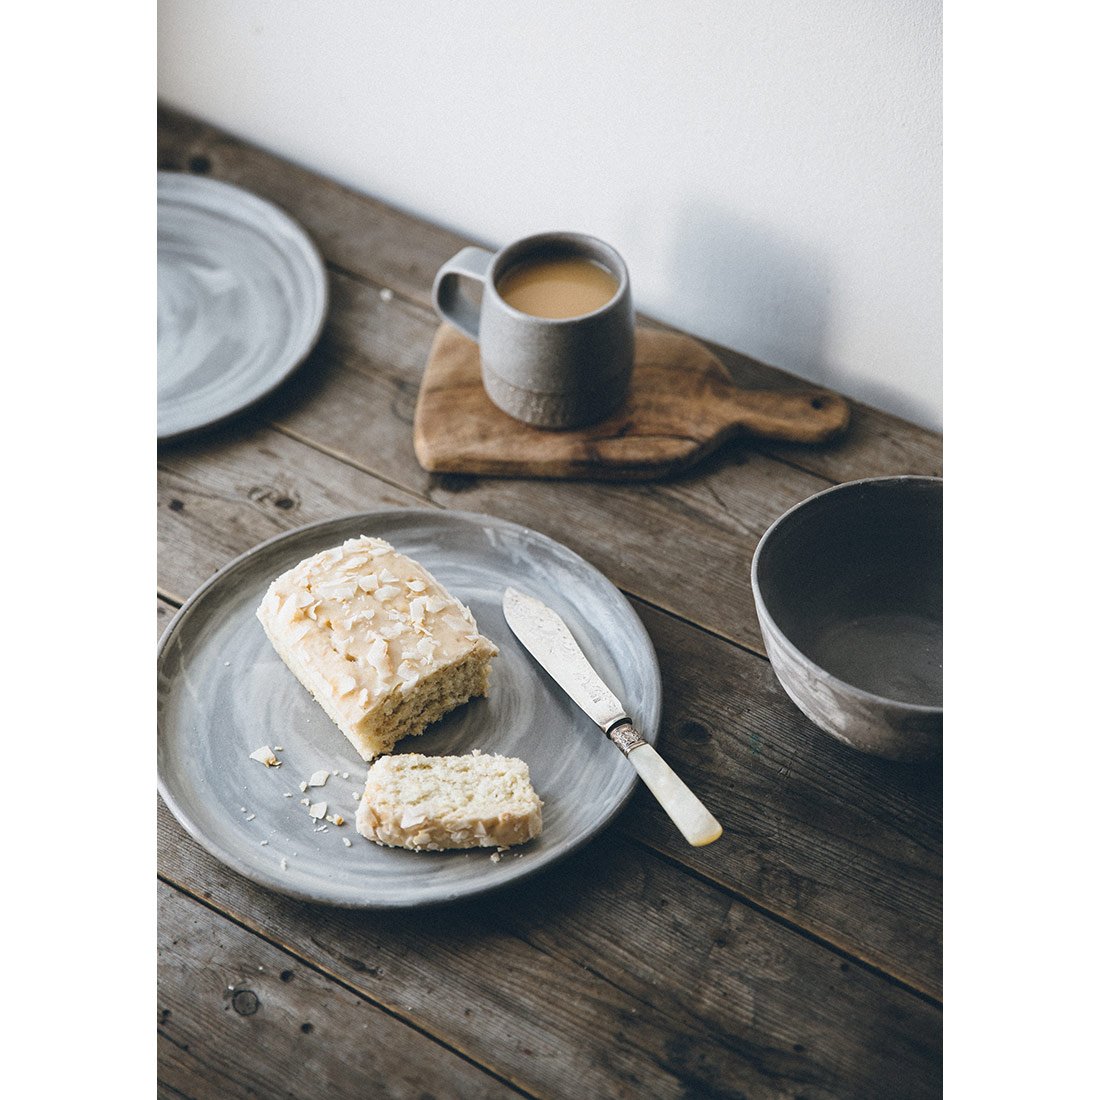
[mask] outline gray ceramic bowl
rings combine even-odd
[[[780,683],[800,709],[821,728],[854,748],[888,758],[913,761],[933,758],[942,753],[942,479],[906,476],[870,479],[839,485],[805,500],[775,521],[758,544],[752,563],[752,587],[767,652]]]

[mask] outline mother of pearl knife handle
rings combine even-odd
[[[640,736],[630,721],[613,726],[606,735],[619,747],[670,818],[692,846],[702,846],[712,843],[722,835],[722,826],[651,745]]]

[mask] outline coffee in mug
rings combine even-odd
[[[526,237],[494,253],[473,246],[462,250],[438,271],[433,288],[433,302],[439,315],[479,344],[483,387],[492,401],[506,413],[526,423],[543,428],[573,428],[597,422],[611,416],[625,400],[634,366],[634,314],[627,267],[617,252],[601,240],[581,234],[558,232]],[[459,291],[461,276],[483,284],[480,305]]]
[[[593,260],[567,256],[533,260],[515,265],[502,276],[498,285],[499,295],[509,305],[525,313],[544,318],[559,319],[580,316],[598,309],[613,298],[618,288],[618,282],[609,270]]]

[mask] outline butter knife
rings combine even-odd
[[[514,634],[565,692],[604,732],[623,753],[685,838],[694,846],[708,845],[722,836],[722,827],[695,795],[637,730],[620,702],[592,667],[561,617],[539,600],[509,587],[505,592],[502,603],[505,617]]]

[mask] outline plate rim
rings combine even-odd
[[[414,901],[356,900],[322,897],[291,887],[210,840],[174,798],[163,776],[159,751],[161,739],[160,702],[161,667],[164,651],[194,607],[214,588],[253,557],[274,544],[329,526],[335,527],[357,520],[384,518],[434,516],[482,525],[487,523],[512,528],[550,544],[568,555],[605,582],[636,624],[655,673],[655,722],[652,730],[647,730],[646,739],[655,746],[658,742],[663,711],[663,685],[657,653],[647,629],[626,595],[601,570],[565,544],[541,532],[518,523],[492,515],[456,509],[437,510],[427,507],[398,507],[350,513],[315,521],[278,533],[245,550],[217,569],[183,602],[162,633],[157,646],[157,791],[167,808],[192,839],[216,860],[260,887],[300,901],[349,910],[399,911],[457,904],[517,885],[532,875],[536,876],[583,848],[600,836],[624,810],[635,792],[640,777],[632,773],[622,797],[607,815],[585,834],[564,844],[537,867],[521,866],[514,875],[502,881],[491,881],[444,896],[436,896]]]
[[[157,442],[161,444],[182,440],[225,423],[270,397],[304,362],[316,347],[329,312],[331,294],[324,259],[317,245],[301,224],[279,205],[243,187],[217,179],[184,172],[158,169],[158,210],[160,200],[159,189],[162,182],[179,183],[186,180],[185,187],[231,195],[238,203],[259,208],[282,224],[303,249],[305,266],[314,278],[320,291],[318,308],[311,324],[303,328],[306,335],[299,352],[289,358],[288,365],[277,374],[272,376],[262,391],[216,416],[185,427],[162,433],[158,425]],[[250,228],[258,228],[250,222]]]

